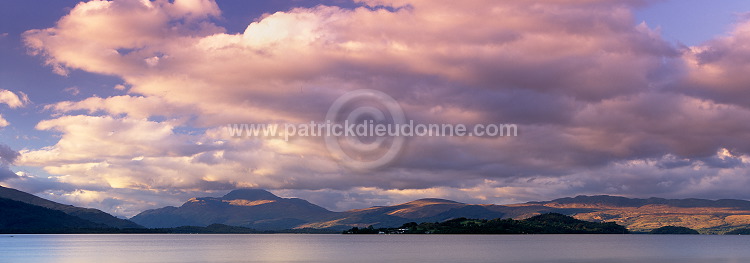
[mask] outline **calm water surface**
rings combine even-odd
[[[313,235],[291,234],[239,235],[12,235],[0,235],[0,262],[54,262],[58,263],[117,262],[137,263],[142,262],[219,262],[224,263],[247,262],[661,262],[750,262],[750,236],[604,235]]]

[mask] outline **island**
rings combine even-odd
[[[441,222],[435,222],[419,223],[413,222],[404,224],[400,227],[394,228],[374,228],[371,226],[364,228],[354,227],[348,230],[343,231],[343,234],[628,234],[629,232],[625,227],[612,222],[604,222],[602,223],[579,220],[569,216],[557,213],[547,213],[521,220],[509,219],[491,219],[493,220],[479,219],[457,218]]]

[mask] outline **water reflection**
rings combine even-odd
[[[314,235],[270,234],[266,235],[12,235],[0,235],[0,262],[68,262],[72,263],[127,262],[219,262],[223,263],[244,262],[750,262],[750,236],[683,236],[623,235]]]

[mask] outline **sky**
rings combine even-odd
[[[676,0],[654,1],[627,0],[453,1],[404,0],[354,1],[125,0],[80,2],[51,0],[33,1],[12,0],[0,2],[0,184],[63,203],[96,208],[127,218],[144,210],[182,203],[192,196],[220,196],[235,188],[262,188],[284,197],[300,197],[334,211],[394,204],[432,196],[470,203],[505,204],[573,196],[603,194],[637,197],[750,199],[750,87],[750,33],[750,2],[738,0]],[[362,90],[375,90],[393,99],[407,118],[418,123],[481,124],[517,124],[518,137],[409,137],[394,159],[372,170],[353,167],[331,152],[327,141],[320,137],[272,138],[231,137],[228,124],[303,123],[323,121],[338,99]]]

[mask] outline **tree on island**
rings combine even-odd
[[[650,231],[649,234],[688,234],[695,235],[699,234],[699,232],[695,230],[686,227],[672,226],[664,226]]]
[[[750,235],[750,228],[740,228],[742,229],[737,229],[730,231],[724,234],[727,235]]]

